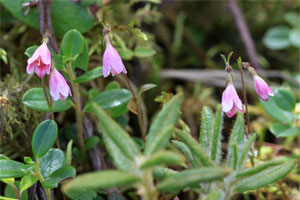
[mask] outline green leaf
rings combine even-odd
[[[184,159],[185,158],[181,155],[175,152],[162,150],[152,155],[144,160],[141,164],[140,168],[143,169],[149,168],[152,167],[159,165],[178,165],[185,166]]]
[[[255,173],[250,175],[245,177],[245,176],[238,178],[236,184],[235,188],[236,192],[240,192],[239,193],[251,190],[254,190],[267,185],[271,183],[275,182],[279,180],[288,174],[295,166],[297,162],[296,160],[291,160],[278,165],[265,166],[263,170],[259,170],[253,169],[253,171],[258,171]],[[261,165],[256,167],[261,168]]]
[[[108,152],[117,168],[123,171],[131,172],[133,170],[131,169],[137,168],[133,160],[129,159],[120,149],[117,145],[117,144],[113,142],[110,137],[109,138],[107,134],[102,134],[103,136],[103,141]]]
[[[71,165],[72,161],[72,148],[73,140],[70,140],[68,143],[67,147],[66,156],[66,165]]]
[[[65,192],[69,198],[71,198],[73,200],[96,200],[95,198],[97,197],[97,193],[93,190],[83,189],[79,189],[75,191],[69,191]]]
[[[10,184],[8,185],[14,184],[15,180],[15,178],[1,178],[0,181],[5,182],[3,183]]]
[[[293,112],[295,108],[296,102],[293,96],[290,91],[283,89],[278,89],[275,93],[274,98],[275,102],[278,106],[280,108],[286,111],[288,111]]]
[[[0,195],[0,200],[19,200],[15,198],[5,197],[4,197]],[[8,187],[8,186],[7,185],[7,187]]]
[[[300,48],[300,40],[299,42],[300,34],[300,27],[296,28],[295,28],[290,31],[289,35],[289,39],[292,45],[298,48]]]
[[[92,108],[93,113],[96,114],[101,125],[102,130],[104,135],[108,136],[116,146],[128,159],[133,160],[134,158],[135,157],[140,155],[140,152],[136,144],[131,138],[115,121],[111,119],[99,105],[95,103],[93,103],[91,108]]]
[[[45,156],[44,156],[40,159],[39,168],[40,171],[44,178],[46,178],[55,171],[59,169],[65,165],[66,161],[66,159],[63,151],[59,149],[50,149]]]
[[[177,129],[175,129],[175,134],[189,147],[195,158],[196,158],[200,161],[201,165],[206,166],[213,166],[213,163],[207,155],[207,154],[204,153],[201,147],[197,142],[190,134],[185,131],[181,131]]]
[[[253,134],[245,144],[244,144],[242,149],[240,149],[240,153],[241,152],[239,155],[238,164],[238,169],[242,169],[244,166],[247,159],[249,153],[249,149],[250,149],[252,144],[255,140],[256,138],[256,134]]]
[[[286,123],[292,123],[294,120],[294,116],[292,112],[289,112],[282,109],[276,104],[274,98],[276,97],[269,96],[269,98],[267,102],[260,100],[261,103],[263,107],[270,116],[275,119],[281,122]]]
[[[20,182],[20,193],[21,193],[26,190],[30,187],[36,182],[37,182],[38,179],[34,176],[34,175],[31,174],[27,175],[23,177],[22,178]]]
[[[29,59],[31,57],[39,46],[31,46],[27,48],[25,52],[25,54]]]
[[[208,194],[205,199],[206,200],[223,200],[225,196],[224,192],[220,190],[216,190],[218,191],[213,191]]]
[[[25,93],[23,96],[22,100],[25,105],[30,108],[37,111],[50,112],[47,101],[46,99],[42,88],[32,88],[25,92]],[[69,98],[64,101],[58,100],[60,101],[53,101],[53,112],[58,112],[63,111],[68,109],[72,106],[72,102]],[[48,95],[48,98],[50,98],[49,91],[48,87],[46,90]]]
[[[201,119],[200,136],[200,141],[201,147],[205,150],[207,154],[210,154],[212,141],[213,131],[213,125],[214,117],[212,112],[207,106],[203,107],[201,115]]]
[[[221,162],[222,157],[221,152],[221,140],[222,134],[221,136],[222,130],[222,119],[223,121],[222,109],[221,105],[218,105],[215,117],[213,132],[212,144],[211,148],[211,159],[217,163],[215,164],[220,164]]]
[[[164,179],[177,173],[177,171],[175,171],[175,170],[163,167],[155,167],[152,172],[153,176],[156,178],[160,179]]]
[[[90,100],[88,102],[85,107],[86,112],[93,112],[93,103],[97,103],[100,106],[105,110],[111,110],[112,114],[111,113],[112,117],[116,117],[122,115],[127,112],[127,108],[126,107],[128,103],[132,98],[131,92],[129,90],[123,89],[112,89],[114,90],[110,90],[102,92]]]
[[[179,150],[184,153],[184,154],[188,159],[194,168],[199,167],[199,166],[196,159],[194,157],[189,147],[185,144],[181,142],[176,140],[172,140],[173,145]]]
[[[152,56],[156,54],[156,51],[152,48],[148,46],[139,46],[135,48],[133,54],[134,52],[134,56],[139,57],[148,57]]]
[[[85,142],[85,147],[87,151],[89,150],[99,143],[100,139],[98,136],[92,136],[88,138]]]
[[[80,83],[95,79],[99,77],[103,76],[102,67],[97,67],[93,69],[92,70],[87,72],[80,76],[81,77],[76,78],[74,82],[76,83]]]
[[[85,189],[107,189],[112,187],[116,187],[124,185],[129,185],[135,183],[139,181],[139,178],[135,176],[125,172],[114,170],[108,170],[106,171],[87,173],[83,175],[80,175],[64,184],[62,188],[63,192],[73,191]]]
[[[130,49],[126,48],[119,48],[121,49],[117,49],[117,51],[122,59],[125,60],[131,60],[134,54],[133,53]]]
[[[110,82],[109,82],[105,88],[105,91],[116,89],[121,89],[121,88],[120,84],[116,81],[112,81]]]
[[[16,198],[16,196],[14,188],[10,185],[6,185],[4,192],[5,197],[7,197],[8,199],[6,200],[10,200],[10,198]],[[20,199],[18,200],[28,200],[28,196],[27,191],[24,191],[22,194]],[[18,181],[17,180],[14,184],[16,187],[19,192],[20,185],[20,182]],[[3,198],[5,199],[7,198]]]
[[[25,175],[26,175],[25,171],[21,169],[25,166],[25,165],[16,161],[10,160],[0,160],[0,178],[14,178],[21,177]]]
[[[84,39],[80,32],[77,32],[79,31],[73,29],[73,30],[68,31],[64,36],[62,41],[60,49],[60,53],[64,55],[67,59],[74,59],[79,56],[82,52],[84,44]]]
[[[76,171],[74,167],[70,166],[65,166],[58,169],[49,175],[42,184],[43,187],[46,188],[56,188],[58,187],[58,183],[65,179],[76,176]]]
[[[32,142],[32,149],[33,153],[37,159],[41,158],[44,154],[45,155],[52,146],[54,144],[57,134],[58,129],[55,121],[51,120],[46,120],[42,122],[41,122],[35,130],[33,135]]]
[[[210,182],[220,180],[231,172],[229,169],[218,167],[211,167],[207,168],[203,167],[204,168],[198,168],[186,170],[182,171],[171,176],[170,176],[158,184],[157,187],[160,192],[176,192],[181,190],[187,187],[204,182]]]
[[[89,13],[88,8],[85,8],[80,5],[70,1],[52,0],[51,3],[51,11],[52,23],[54,30],[55,35],[62,37],[67,31],[75,28],[81,32],[86,32],[92,28],[95,20]],[[37,29],[39,28],[38,13],[38,9],[31,9],[27,16],[23,16],[25,11],[22,8],[22,4],[24,1],[0,0],[1,3],[16,17],[20,20],[28,25]]]
[[[72,62],[72,65],[73,69],[76,68],[82,69],[82,70],[86,71],[88,67],[89,57],[89,51],[87,43],[84,37],[82,35],[83,40],[83,44],[82,51],[79,56],[75,59],[76,60]]]
[[[295,12],[288,12],[284,14],[284,18],[287,23],[292,26],[295,27],[299,26],[299,14]]]
[[[270,126],[270,131],[277,137],[284,137],[295,136],[300,135],[300,127],[291,127],[290,125],[286,125],[279,122],[277,123],[275,123]]]
[[[277,26],[272,28],[267,31],[263,38],[263,42],[265,46],[266,46],[270,49],[274,50],[278,50],[286,48],[290,46],[291,44],[289,38],[289,36],[290,28],[285,26]]]
[[[145,92],[153,88],[157,87],[157,85],[153,84],[144,84],[139,90],[138,95],[139,97]]]
[[[175,125],[179,116],[180,108],[183,98],[181,94],[177,94],[179,95],[174,96],[171,100],[164,105],[162,110],[159,113],[151,125],[149,131],[147,135],[145,147],[145,152],[144,152],[146,156],[149,156],[168,145],[171,136]]]

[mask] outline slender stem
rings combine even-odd
[[[50,115],[52,120],[55,121],[53,110],[52,106],[53,104],[51,103],[53,103],[51,98],[52,97],[48,98],[48,95],[46,91],[46,86],[44,76],[42,79],[42,86],[45,97],[48,104],[49,109],[50,111]],[[58,137],[56,137],[56,144],[57,148],[61,149],[60,143]]]
[[[37,160],[35,164],[35,173],[36,171],[35,175],[42,184],[45,180],[42,175],[39,169],[39,160]],[[44,188],[44,189],[46,193],[47,198],[48,200],[52,200],[51,192],[49,188]]]
[[[126,74],[123,74],[128,85],[128,87],[132,94],[134,103],[135,103],[137,110],[137,114],[139,126],[143,141],[145,142],[146,138],[146,136],[143,122],[142,117],[142,115],[140,107],[138,103],[138,100],[135,95],[131,84]]]
[[[282,196],[284,200],[289,200],[289,199],[284,189],[281,181],[278,181],[278,184],[282,193]]]
[[[68,64],[67,72],[70,77],[73,91],[75,99],[75,106],[76,118],[77,130],[77,134],[78,140],[82,155],[83,160],[85,161],[85,147],[82,128],[82,113],[80,104],[80,100],[78,84],[74,82],[75,78],[72,68],[70,64]]]

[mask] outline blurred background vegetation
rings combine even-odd
[[[134,0],[127,1],[93,0],[51,0],[51,14],[55,36],[59,45],[64,33],[69,30],[75,28],[83,33],[87,41],[90,55],[88,69],[102,65],[102,55],[104,50],[102,33],[103,23],[111,29],[113,43],[123,59],[131,80],[138,88],[147,83],[153,83],[159,86],[144,95],[144,101],[148,114],[148,119],[158,110],[160,103],[152,103],[156,97],[165,91],[157,101],[176,91],[183,91],[186,96],[182,110],[182,117],[190,127],[194,136],[199,134],[200,115],[201,107],[205,105],[213,107],[220,103],[222,91],[225,87],[224,63],[219,55],[233,51],[232,66],[237,70],[236,60],[240,55],[244,61],[249,61],[247,50],[235,23],[235,18],[230,7],[230,1],[178,1],[150,0],[146,1]],[[0,0],[1,21],[0,28],[0,60],[1,64],[0,73],[1,117],[0,129],[1,133],[0,152],[4,153],[14,159],[26,155],[31,152],[29,143],[33,130],[45,116],[41,113],[30,110],[23,105],[21,101],[23,94],[28,88],[39,86],[39,78],[26,75],[27,57],[23,54],[29,46],[40,44],[42,39],[40,35],[37,9],[35,4],[27,5],[25,0]],[[282,87],[289,91],[295,101],[295,106],[291,112],[295,115],[294,126],[298,127],[300,118],[300,106],[299,102],[300,88],[299,58],[300,40],[300,22],[299,13],[300,5],[299,1],[276,1],[251,0],[237,2],[255,46],[258,64],[258,72],[275,88]],[[299,158],[300,152],[300,137],[278,138],[269,130],[269,126],[276,121],[263,107],[255,93],[251,76],[246,76],[248,99],[252,129],[260,135],[261,153],[263,158],[269,158],[281,154],[288,154]],[[88,95],[87,91],[91,89],[103,90],[113,80],[119,82],[123,88],[127,86],[117,76],[106,79],[98,79],[84,85],[81,89],[83,96]],[[58,114],[57,119],[60,126],[72,125],[75,120],[73,114],[67,112]],[[138,130],[136,118],[128,114],[127,119],[129,131]],[[240,95],[241,86],[238,71],[233,79]],[[299,184],[299,175],[295,174],[289,179]],[[226,127],[230,128],[232,121],[226,117],[225,122]],[[228,135],[225,127],[224,136],[225,142]],[[78,75],[82,74],[83,70],[77,69]]]

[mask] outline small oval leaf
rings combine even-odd
[[[54,144],[57,134],[58,129],[55,121],[51,120],[46,120],[41,123],[38,126],[35,130],[33,135],[32,142],[32,149],[33,153],[37,159],[41,158],[44,154],[45,155],[52,146]]]

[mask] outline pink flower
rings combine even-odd
[[[222,111],[225,112],[228,117],[231,117],[235,115],[236,111],[237,110],[238,110],[243,113],[244,113],[244,110],[243,105],[241,101],[238,96],[233,84],[231,83],[229,83],[223,93],[222,98]]]
[[[271,96],[274,96],[274,94],[272,90],[268,85],[262,78],[257,75],[255,75],[253,76],[254,80],[254,83],[255,89],[260,98],[265,101],[268,101],[269,94]]]
[[[54,68],[51,72],[49,80],[49,84],[50,94],[53,100],[55,101],[60,100],[58,99],[65,100],[68,96],[68,95],[72,96],[70,89],[63,76]]]
[[[110,73],[111,72],[113,76],[122,72],[126,74],[127,72],[121,58],[118,53],[107,39],[106,45],[106,49],[103,56],[103,73],[104,77],[107,77]]]
[[[38,77],[43,78],[47,72],[47,74],[50,74],[51,60],[51,55],[45,43],[44,43],[38,48],[37,48],[33,55],[28,59],[27,72],[29,74],[33,74],[34,72],[36,73]]]

